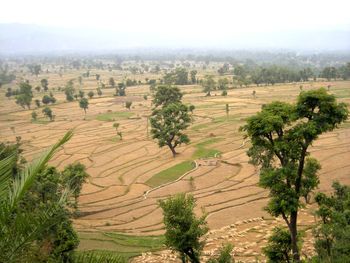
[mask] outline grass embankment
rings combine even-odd
[[[184,161],[171,167],[160,172],[156,174],[146,181],[146,184],[151,187],[156,187],[176,180],[180,177],[187,172],[191,170],[195,167],[193,160],[201,158],[209,158],[214,157],[221,153],[220,151],[212,148],[207,148],[208,145],[213,144],[224,139],[222,138],[213,138],[208,140],[201,142],[195,145],[196,150],[192,156],[191,160]]]
[[[156,187],[163,184],[173,181],[174,181],[188,171],[194,168],[194,164],[192,160],[188,161],[185,161],[171,167],[156,174],[146,181],[146,184],[151,187]]]
[[[106,112],[108,113],[103,113],[96,116],[96,119],[102,121],[114,121],[122,119],[126,119],[135,114],[131,112]]]
[[[79,232],[80,243],[79,250],[82,251],[84,250],[99,251],[99,252],[104,251],[114,252],[128,259],[139,255],[145,252],[161,250],[163,248],[164,240],[164,236],[143,236],[127,235],[118,233],[110,232],[99,232],[95,233],[85,232]]]

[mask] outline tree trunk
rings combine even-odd
[[[299,212],[295,211],[291,213],[290,220],[290,224],[289,229],[290,227],[291,240],[291,244],[293,256],[293,261],[296,262],[300,262],[300,257],[298,245],[297,228],[297,217],[298,213]]]
[[[170,144],[168,144],[168,146],[172,153],[174,158],[175,158],[176,154],[177,154],[174,147]]]

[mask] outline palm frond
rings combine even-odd
[[[3,201],[8,197],[8,189],[9,189],[12,172],[13,166],[16,161],[16,157],[14,153],[13,154],[4,159],[0,160],[0,200]]]
[[[56,151],[71,138],[73,134],[73,130],[69,130],[63,137],[63,138],[45,152],[38,158],[29,164],[27,164],[13,182],[9,197],[9,207],[13,209],[18,203],[18,202],[23,196],[33,183],[38,173],[43,170]]]

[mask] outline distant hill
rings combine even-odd
[[[209,36],[195,36],[190,38],[176,36],[139,33],[114,32],[110,30],[84,29],[68,29],[62,28],[20,24],[0,24],[0,54],[28,54],[69,51],[70,52],[82,52],[111,51],[124,48],[145,48],[149,47],[176,48],[206,48],[255,49],[269,48],[272,49],[286,49],[318,51],[325,50],[331,51],[338,50],[346,50],[350,51],[350,30],[344,31],[310,31],[255,33],[249,33],[237,35],[230,35],[230,33],[224,36],[213,38]]]

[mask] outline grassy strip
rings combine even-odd
[[[178,164],[160,172],[156,174],[146,181],[146,184],[151,187],[156,187],[169,182],[174,181],[180,177],[187,172],[194,168],[193,159],[206,158],[214,157],[221,153],[219,150],[206,148],[209,145],[223,140],[223,138],[212,138],[210,139],[196,144],[196,150],[192,156],[192,160],[185,161]]]
[[[111,112],[100,114],[96,116],[96,119],[102,121],[114,121],[118,119],[126,119],[134,115],[134,113],[124,111],[126,112]]]
[[[197,148],[192,157],[194,159],[205,158],[209,158],[214,157],[220,154],[221,153],[219,150],[207,148],[205,147],[207,146],[223,140],[223,138],[214,138],[207,140],[197,144],[195,147]]]
[[[84,248],[84,250],[101,251],[106,251],[106,247],[109,247],[108,251],[116,252],[120,255],[128,259],[139,255],[144,252],[155,251],[163,249],[163,245],[165,240],[163,236],[143,236],[127,235],[113,232],[95,233],[79,232],[79,237]],[[109,246],[106,246],[106,242],[110,244]]]
[[[188,171],[194,168],[194,165],[192,161],[185,161],[178,164],[160,172],[151,177],[150,179],[146,181],[146,184],[151,187],[156,187],[163,184],[173,181],[174,181]]]

